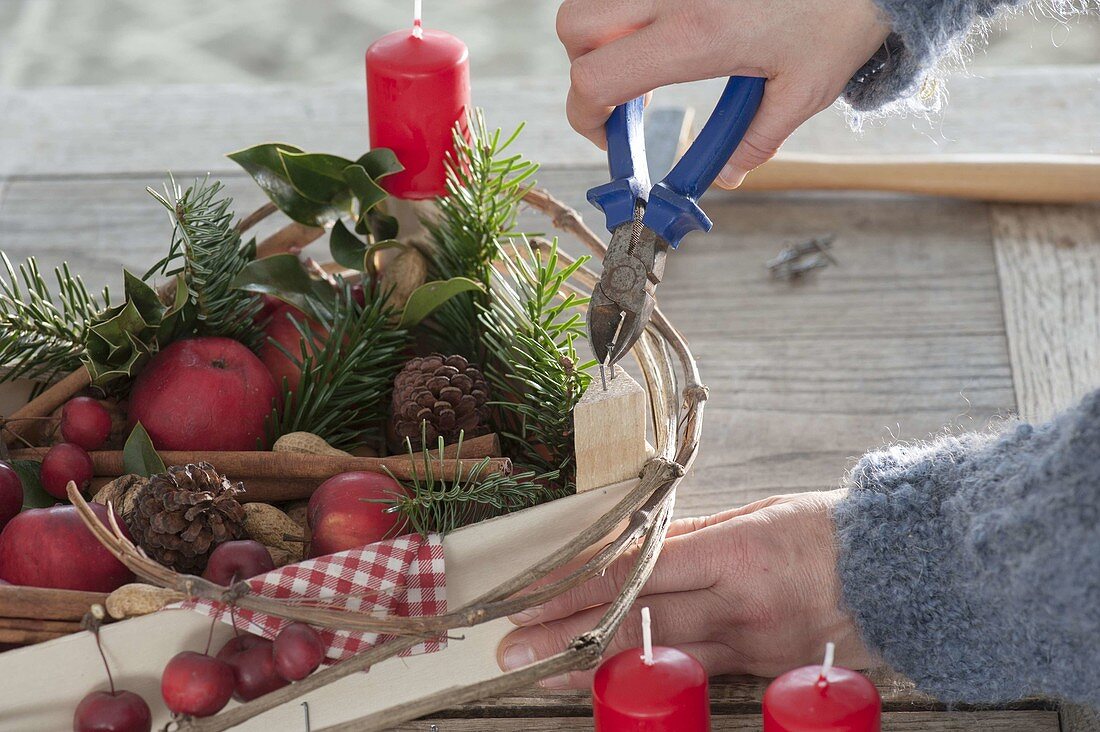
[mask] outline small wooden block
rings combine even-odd
[[[606,392],[598,376],[594,379],[574,409],[574,436],[577,470],[576,481],[578,493],[637,477],[648,457],[646,438],[646,398],[643,388],[622,369],[615,367],[615,379],[608,378]]]

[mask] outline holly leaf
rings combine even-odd
[[[368,244],[357,237],[349,231],[342,221],[337,221],[333,226],[330,236],[330,252],[334,261],[345,267],[359,271],[366,271],[368,265],[366,260],[366,256],[369,249]]]
[[[292,254],[280,254],[253,261],[240,272],[231,284],[233,288],[255,293],[271,295],[309,314],[315,315],[326,321],[334,308],[335,291],[328,282],[311,277],[297,257]]]
[[[293,152],[279,149],[278,153],[289,181],[301,195],[317,203],[350,208],[351,190],[342,172],[347,168],[353,165],[352,161],[338,156],[320,153]]]
[[[123,467],[126,472],[147,477],[166,471],[165,464],[156,451],[150,437],[142,424],[138,422],[127,439],[123,449]]]
[[[462,277],[455,277],[450,279],[425,283],[411,293],[403,311],[398,325],[398,329],[408,330],[413,328],[438,307],[451,298],[463,292],[474,291],[483,291],[481,285],[474,280]]]
[[[388,197],[388,193],[382,188],[363,166],[356,164],[350,164],[342,172],[343,179],[348,187],[354,194],[359,204],[360,218]]]
[[[354,164],[362,167],[371,178],[376,180],[397,172],[404,170],[404,166],[398,161],[396,154],[389,148],[377,148],[369,151],[356,160]]]
[[[39,461],[23,460],[11,460],[10,464],[17,474],[22,484],[23,490],[23,509],[51,507],[60,501],[45,491],[42,485],[40,474],[41,465]]]
[[[295,187],[279,153],[298,154],[305,152],[295,146],[279,143],[266,143],[232,153],[227,156],[248,172],[272,202],[290,218],[307,226],[322,227],[338,219],[341,214],[340,208],[327,203],[321,203],[306,196]]]

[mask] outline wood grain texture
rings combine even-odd
[[[1045,420],[1100,386],[1100,207],[995,206],[990,211],[1018,409],[1024,419]]]
[[[606,391],[598,377],[593,379],[573,410],[577,492],[583,492],[638,476],[648,456],[646,445],[646,395],[641,385],[621,369],[613,366],[614,372],[609,371]]]
[[[1018,411],[1025,420],[1044,420],[1077,401],[1083,395],[1100,386],[1100,207],[1028,207],[996,206],[991,209],[992,229],[1000,279]],[[1067,703],[1061,711],[1063,732],[1094,732],[1100,729],[1100,711]]]
[[[1058,712],[1041,711],[1019,712],[987,711],[983,712],[891,712],[883,714],[883,732],[975,732],[1024,732],[1059,731]],[[394,728],[394,732],[506,732],[567,732],[573,730],[592,730],[592,718],[562,717],[517,717],[502,719],[428,719],[404,724]],[[740,715],[717,715],[712,718],[711,729],[715,732],[758,732],[761,728],[760,716],[756,714]]]
[[[166,170],[221,173],[236,168],[224,154],[263,141],[285,141],[308,149],[356,157],[367,148],[366,110],[360,81],[337,85],[177,85],[154,87],[64,87],[0,90],[0,176],[83,175],[151,173]],[[868,122],[861,133],[853,132],[843,114],[834,108],[818,115],[792,137],[785,150],[842,153],[890,152],[894,153],[967,152],[1096,153],[1098,143],[1092,126],[1080,121],[1100,118],[1100,67],[997,69],[980,78],[959,76],[950,80],[951,104],[928,120],[899,118]],[[603,164],[603,154],[571,130],[564,115],[564,102],[568,78],[515,82],[508,79],[479,79],[474,87],[474,103],[485,106],[490,124],[511,130],[522,121],[530,123],[517,148],[555,167]],[[717,80],[664,88],[655,97],[657,105],[694,107],[700,118],[709,114],[724,82]]]

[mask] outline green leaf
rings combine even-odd
[[[262,294],[269,294],[310,314],[325,316],[331,313],[336,293],[327,282],[312,278],[297,257],[291,254],[280,254],[256,260],[248,264],[234,280],[232,287],[242,290]]]
[[[463,277],[455,277],[450,279],[425,283],[412,292],[406,304],[398,328],[407,330],[414,327],[446,301],[463,292],[474,291],[482,291],[481,285],[473,280]]]
[[[330,237],[330,252],[334,260],[342,266],[359,271],[366,271],[367,265],[366,256],[368,252],[368,245],[349,231],[342,221],[337,221],[334,225]]]
[[[134,427],[124,446],[123,453],[123,466],[127,473],[135,474],[147,477],[166,471],[165,464],[156,451],[150,437],[142,424],[138,422]]]
[[[368,212],[387,198],[388,194],[367,171],[363,166],[353,164],[346,167],[342,172],[342,178],[348,187],[354,194],[359,203],[359,210],[361,219]]]
[[[340,207],[312,200],[301,193],[294,185],[284,165],[280,152],[293,153],[304,153],[300,148],[280,143],[266,143],[232,153],[227,156],[248,172],[273,203],[293,220],[306,225],[320,227],[338,219],[342,213]]]
[[[376,273],[376,268],[374,262],[376,258],[375,255],[379,252],[388,249],[404,249],[410,246],[408,243],[395,240],[393,239],[378,241],[370,246],[367,250],[365,258],[366,270],[373,280]]]
[[[387,148],[376,148],[366,153],[356,160],[354,164],[363,168],[371,178],[376,180],[405,169],[399,161],[393,151]]]
[[[279,156],[289,181],[301,195],[317,203],[342,206],[350,206],[351,192],[343,173],[346,168],[353,165],[352,161],[338,156],[320,153],[295,152],[279,149]]]
[[[23,509],[49,507],[59,503],[59,499],[46,492],[41,483],[40,472],[41,466],[40,462],[28,460],[12,460],[10,464],[18,475],[23,487]]]

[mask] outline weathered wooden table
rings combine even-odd
[[[678,495],[678,515],[704,514],[774,494],[834,487],[855,456],[886,441],[922,437],[945,428],[977,429],[1006,414],[1042,419],[1100,382],[1100,208],[1015,206],[874,194],[712,194],[704,205],[717,224],[710,236],[692,236],[670,260],[660,303],[691,342],[710,392],[701,457]],[[356,85],[323,88],[273,87],[66,88],[0,92],[0,248],[14,260],[33,253],[47,266],[66,260],[93,285],[119,282],[120,265],[140,270],[166,246],[164,214],[142,189],[159,185],[167,169],[181,178],[210,173],[226,182],[244,213],[261,203],[261,193],[222,154],[267,139],[352,156],[366,149],[363,91]],[[801,129],[788,148],[831,153],[1100,152],[1100,67],[1007,72],[983,79],[955,79],[951,103],[938,124],[896,119],[855,136],[833,112]],[[529,122],[520,147],[545,166],[538,180],[583,212],[585,189],[607,177],[602,156],[568,130],[562,111],[563,88],[556,83],[479,84],[474,93],[494,126]],[[876,675],[886,704],[886,729],[1053,730],[1098,728],[1039,699],[996,710],[945,709],[885,671]],[[439,718],[405,725],[406,730],[573,730],[591,726],[588,694],[533,692],[465,706]],[[764,265],[785,243],[835,233],[838,265],[793,284],[769,280]],[[723,678],[712,687],[716,730],[757,729],[764,681]],[[657,103],[694,106],[704,113],[717,95],[713,84],[669,89]]]

